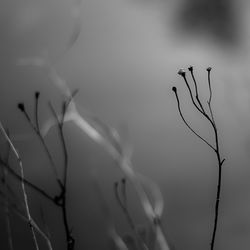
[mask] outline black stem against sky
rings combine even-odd
[[[57,197],[62,210],[63,221],[66,235],[67,243],[67,248],[68,250],[72,250],[74,249],[75,241],[74,236],[73,238],[71,230],[69,227],[67,216],[67,206],[66,201],[67,187],[68,167],[68,153],[65,140],[64,133],[63,134],[64,118],[67,110],[68,104],[69,106],[70,101],[64,101],[62,107],[62,114],[61,119],[59,119],[52,105],[49,103],[50,107],[55,119],[56,119],[58,128],[59,136],[61,143],[63,151],[63,158],[64,156],[63,163],[63,179],[61,193],[59,197]]]
[[[67,217],[67,203],[66,199],[67,189],[68,163],[68,154],[64,135],[63,130],[64,122],[64,118],[68,107],[73,97],[69,100],[64,101],[62,106],[62,110],[61,119],[58,118],[58,116],[51,103],[48,104],[50,108],[58,127],[59,138],[61,142],[63,153],[63,176],[62,181],[57,171],[56,165],[50,152],[40,130],[39,121],[38,102],[40,94],[39,92],[35,92],[35,108],[34,112],[35,118],[35,123],[33,123],[28,114],[23,103],[19,103],[18,106],[19,110],[23,113],[29,124],[34,131],[38,137],[49,160],[52,171],[60,189],[60,194],[53,197],[45,191],[36,185],[25,179],[24,178],[24,183],[38,193],[47,199],[52,202],[60,208],[62,212],[62,218],[66,236],[67,250],[74,250],[75,240],[72,234],[72,230],[70,229]],[[21,177],[14,171],[12,169],[7,162],[0,158],[0,162],[8,171],[13,177],[20,181]]]
[[[214,118],[213,112],[211,106],[212,93],[210,77],[211,67],[207,68],[208,77],[209,95],[209,99],[207,103],[209,110],[210,115],[206,112],[200,100],[197,85],[192,66],[191,65],[188,69],[192,77],[194,84],[195,90],[195,94],[196,102],[195,100],[190,86],[188,82],[186,76],[186,72],[183,70],[181,70],[177,73],[182,76],[188,89],[192,102],[195,107],[209,122],[212,126],[214,133],[215,141],[214,145],[210,143],[196,132],[189,124],[184,117],[182,112],[178,95],[176,86],[172,87],[172,90],[175,94],[176,99],[179,113],[183,121],[190,131],[196,135],[200,139],[204,142],[215,152],[218,165],[218,170],[217,189],[215,207],[213,228],[212,237],[210,245],[210,249],[213,250],[214,248],[215,241],[218,222],[219,209],[221,189],[222,175],[222,166],[225,160],[221,156],[219,143],[218,132]]]

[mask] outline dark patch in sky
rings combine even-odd
[[[237,45],[239,41],[239,37],[237,31],[237,27],[236,16],[234,12],[233,4],[231,0],[190,0],[185,2],[179,14],[178,24],[183,32],[193,35],[207,35],[218,42],[224,45],[233,46]]]

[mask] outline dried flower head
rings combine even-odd
[[[172,88],[172,91],[176,93],[177,91],[177,89],[174,85]]]
[[[35,93],[35,98],[38,99],[40,95],[40,93],[41,92],[37,91]]]
[[[210,72],[212,68],[210,66],[209,68],[208,66],[207,71]]]
[[[184,69],[180,69],[178,72],[178,74],[182,76],[182,77],[186,77],[185,76],[186,73]]]
[[[24,103],[18,103],[18,105],[17,105],[19,110],[22,112],[26,111],[25,110],[25,108]]]

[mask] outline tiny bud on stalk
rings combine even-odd
[[[174,85],[172,88],[172,91],[176,93],[177,91],[177,89]]]
[[[41,92],[37,91],[35,93],[35,98],[38,99],[40,95],[40,93]]]
[[[24,103],[18,103],[18,109],[22,112],[26,111],[25,110]]]
[[[184,69],[180,69],[178,72],[178,74],[182,76],[182,77],[186,77],[185,76],[186,73]]]

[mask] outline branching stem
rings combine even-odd
[[[193,97],[193,94],[189,85],[186,78],[186,74],[184,70],[181,70],[177,73],[182,76],[188,89],[192,102],[196,109],[208,120],[212,127],[214,132],[215,140],[215,146],[213,146],[205,139],[193,130],[193,128],[188,124],[183,115],[181,110],[180,103],[176,87],[171,88],[175,94],[176,100],[177,100],[178,110],[181,117],[186,126],[199,138],[209,146],[215,152],[218,164],[218,172],[217,187],[215,207],[213,228],[212,237],[210,245],[210,249],[213,250],[214,248],[215,241],[218,222],[219,211],[220,197],[221,193],[222,171],[222,166],[225,160],[226,159],[221,159],[220,149],[219,145],[218,132],[215,121],[211,105],[212,96],[211,81],[210,77],[211,67],[207,68],[208,76],[209,95],[209,99],[207,102],[209,110],[210,116],[206,112],[200,100],[196,80],[193,71],[192,65],[189,69],[195,86],[195,90],[196,98],[198,105],[196,103]]]

